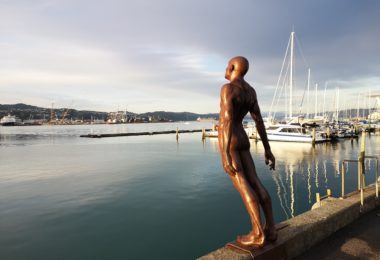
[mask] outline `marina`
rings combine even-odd
[[[136,260],[283,260],[380,259],[379,225],[380,209],[380,98],[379,51],[380,1],[327,1],[169,1],[120,1],[13,0],[0,2],[0,58],[0,260]]]
[[[126,125],[101,125],[5,127],[0,128],[0,161],[1,165],[0,184],[0,232],[0,259],[19,258],[40,259],[42,251],[45,258],[56,258],[59,251],[59,257],[73,259],[138,258],[145,248],[154,248],[158,259],[193,259],[202,256],[234,239],[237,232],[246,232],[249,227],[248,219],[241,218],[246,214],[240,198],[222,169],[217,140],[210,138],[202,142],[201,132],[180,135],[178,143],[174,134],[107,138],[80,138],[79,135],[107,133],[165,131],[207,129],[213,128],[210,122],[189,122],[185,123],[134,124]],[[261,142],[251,141],[251,151],[260,177],[272,196],[276,223],[285,221],[310,210],[315,201],[317,191],[323,196],[330,188],[334,197],[341,196],[341,162],[345,159],[358,159],[361,136],[357,139],[343,139],[338,142],[320,144],[271,142],[271,147],[277,161],[276,172],[269,172],[265,164]],[[356,165],[347,165],[345,192],[350,193],[357,188]],[[374,155],[379,154],[380,135],[376,134],[366,134],[366,153]],[[375,167],[374,162],[366,160],[366,175],[372,180]],[[144,235],[140,234],[141,229],[152,231],[152,235],[142,243]],[[171,245],[164,243],[168,239],[172,239]],[[58,248],[71,248],[64,251]],[[204,236],[202,240],[196,238]]]

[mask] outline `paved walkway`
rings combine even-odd
[[[364,215],[346,227],[338,231],[297,258],[295,260],[338,260],[342,259],[347,260],[351,260],[366,259],[364,260],[380,259],[380,207],[379,207]]]

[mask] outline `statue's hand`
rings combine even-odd
[[[224,169],[229,175],[233,177],[235,176],[237,171],[235,167],[233,166],[231,157],[227,152],[227,155],[225,157],[226,159],[223,165]]]
[[[266,165],[270,164],[269,165],[270,170],[275,170],[275,158],[271,151],[272,150],[269,150],[265,152],[265,161]]]

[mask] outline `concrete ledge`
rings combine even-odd
[[[284,244],[287,259],[291,259],[299,255],[340,229],[357,219],[363,214],[379,206],[380,206],[380,199],[376,199],[375,194],[375,187],[371,184],[364,192],[364,206],[361,210],[360,203],[360,193],[355,192],[350,194],[344,199],[330,198],[322,201],[321,207],[304,213],[281,223],[289,226],[279,231],[278,245]],[[223,247],[217,250],[199,258],[201,260],[221,260],[225,259],[232,260],[246,260],[251,259],[251,255]]]

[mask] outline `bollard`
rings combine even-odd
[[[319,208],[321,206],[320,195],[319,193],[316,193],[316,203],[318,203]]]
[[[330,198],[332,196],[331,189],[327,189],[327,197]]]

